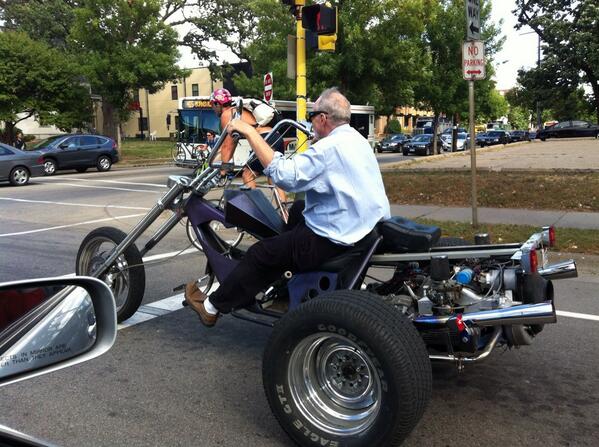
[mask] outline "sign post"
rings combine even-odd
[[[273,98],[273,79],[271,71],[264,76],[264,99],[266,102],[270,102]]]
[[[478,40],[464,42],[462,55],[463,67],[463,78],[469,82],[469,107],[470,145],[472,185],[471,197],[472,203],[472,226],[478,227],[477,204],[476,165],[476,148],[475,123],[474,90],[474,81],[485,79],[486,73],[485,69],[484,42]],[[478,0],[467,0],[466,6],[474,2],[478,8]]]

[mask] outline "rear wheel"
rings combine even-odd
[[[30,178],[30,174],[27,168],[23,166],[17,166],[11,170],[9,177],[9,181],[11,185],[16,186],[22,186],[28,183]]]
[[[132,316],[137,310],[142,301],[145,290],[145,270],[140,252],[134,244],[125,250],[99,279],[105,282],[111,289],[114,295],[117,311],[117,319],[120,323]],[[84,239],[79,248],[76,261],[76,275],[91,275],[110,255],[113,249],[125,239],[126,234],[120,230],[110,227],[101,227],[89,233]]]
[[[263,361],[263,379],[265,391],[272,411],[291,438],[301,446],[334,445],[347,447],[400,445],[420,420],[430,397],[432,384],[431,369],[427,351],[421,338],[411,322],[379,297],[361,291],[342,290],[319,296],[287,314],[277,323],[265,350]]]
[[[110,157],[103,155],[105,156],[100,156],[97,161],[97,170],[101,172],[107,171],[111,169],[112,163],[112,159],[111,161]]]

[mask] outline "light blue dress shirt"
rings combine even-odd
[[[313,144],[309,149],[287,160],[278,152],[264,172],[276,185],[289,192],[306,192],[304,216],[307,226],[315,233],[339,244],[351,245],[359,241],[373,229],[377,222],[390,217],[390,209],[377,160],[367,140],[353,128],[346,124],[336,128],[326,137]]]

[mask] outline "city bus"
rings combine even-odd
[[[177,146],[173,157],[178,166],[194,166],[196,163],[198,151],[206,149],[207,138],[206,133],[212,130],[216,135],[220,135],[220,120],[211,108],[208,96],[191,96],[180,98],[175,122],[177,131]],[[350,125],[363,135],[374,148],[374,132],[374,107],[366,105],[352,105]],[[296,119],[296,101],[276,100],[272,102],[282,118]],[[294,151],[296,138],[295,129],[291,128],[283,134],[287,151]],[[306,110],[311,111],[314,103],[309,102]]]

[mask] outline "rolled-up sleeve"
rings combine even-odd
[[[282,154],[275,152],[273,160],[264,171],[265,175],[271,178],[277,186],[289,192],[300,192],[312,189],[318,191],[325,187],[321,182],[320,177],[325,168],[325,160],[323,154],[311,147],[306,151],[297,155],[287,160]]]

